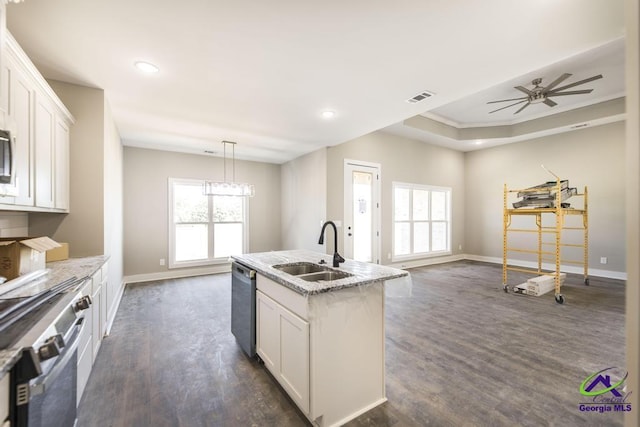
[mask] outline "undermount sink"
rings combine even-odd
[[[297,263],[282,264],[272,266],[276,269],[309,282],[326,281],[332,281],[342,279],[353,276],[354,275],[343,271],[334,270],[329,267],[309,262],[295,262]]]
[[[326,271],[303,275],[299,277],[306,281],[332,281],[354,276],[352,274],[341,271],[328,270]]]
[[[274,265],[273,268],[274,268],[294,276],[297,276],[310,273],[314,273],[327,271],[330,268],[309,262],[299,262],[297,263]]]

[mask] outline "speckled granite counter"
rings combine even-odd
[[[10,370],[21,355],[22,349],[18,348],[13,348],[11,349],[0,350],[0,379],[3,378],[6,373]]]
[[[254,269],[265,276],[303,295],[311,295],[343,289],[408,276],[408,272],[395,268],[369,263],[347,260],[336,268],[331,267],[332,263],[332,255],[325,254],[302,250],[293,250],[291,251],[279,251],[247,254],[232,256],[233,259]],[[318,264],[322,259],[330,269],[351,273],[351,277],[330,281],[310,282],[283,272],[273,267],[274,265],[301,262],[309,262]]]
[[[93,275],[108,260],[108,256],[92,256],[94,257],[72,258],[66,260],[47,263],[47,273],[33,282],[13,291],[2,295],[2,298],[18,298],[44,291],[71,278],[76,278],[78,282],[77,286],[68,291],[74,291],[78,290],[84,281]],[[21,354],[22,348],[12,348],[8,349],[0,350],[0,379],[11,369]]]

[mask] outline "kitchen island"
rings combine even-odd
[[[266,367],[309,420],[317,426],[341,425],[386,401],[385,389],[384,326],[384,304],[385,280],[410,280],[407,272],[393,268],[349,260],[336,267],[329,267],[332,256],[308,251],[280,251],[233,256],[234,260],[256,271],[256,350]],[[315,280],[318,276],[295,267],[312,267],[326,278],[339,277],[334,280]],[[296,269],[300,274],[291,274]]]

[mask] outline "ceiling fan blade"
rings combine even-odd
[[[490,104],[503,102],[520,100],[524,100],[528,98],[529,97],[518,97],[520,98],[505,99],[501,100],[491,101],[487,102],[487,104]]]
[[[517,114],[523,110],[530,105],[530,102],[528,102],[519,109],[515,112],[513,113],[516,114]]]
[[[506,109],[513,106],[520,104],[527,101],[526,100],[526,99],[519,101],[515,103],[505,106],[495,110],[489,112],[489,114],[505,109]]]
[[[523,92],[528,95],[532,96],[536,95],[532,91],[522,86],[516,86],[514,88]]]
[[[603,77],[600,73],[600,75],[593,76],[589,78],[585,79],[560,87],[548,92],[549,93],[553,93],[557,92],[586,83],[602,78]]]
[[[568,78],[572,76],[572,74],[568,73],[564,73],[550,84],[546,86],[544,90],[548,92],[549,91],[562,82]]]
[[[549,93],[545,96],[550,97],[555,96],[572,95],[583,94],[587,94],[591,93],[594,89],[585,89],[587,90],[582,90],[570,91],[555,93]]]
[[[550,99],[545,99],[546,100],[542,102],[550,107],[553,107],[557,105],[557,103]]]

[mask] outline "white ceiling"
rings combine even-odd
[[[435,119],[459,126],[488,126],[490,121],[515,123],[508,111],[488,117],[486,101],[514,95],[513,85],[527,85],[534,78],[553,79],[565,71],[575,75],[568,82],[591,76],[601,67],[610,67],[606,77],[587,86],[594,87],[593,100],[623,95],[620,60],[624,23],[623,0],[486,0],[482,2],[467,0],[361,0],[313,2],[294,0],[247,1],[169,0],[27,0],[23,3],[8,5],[7,22],[11,33],[47,78],[104,89],[125,145],[199,153],[212,149],[220,153],[222,140],[237,141],[236,158],[281,163],[324,146],[332,146],[380,129],[459,149],[454,140],[406,124],[409,118]],[[143,75],[132,66],[136,60],[149,60],[161,69],[156,75]],[[425,89],[437,94],[422,103],[410,104],[405,101]],[[584,106],[586,97],[563,97],[557,112],[569,105]],[[519,119],[540,117],[542,105],[535,105]],[[327,108],[337,113],[332,120],[321,119],[321,112]]]

